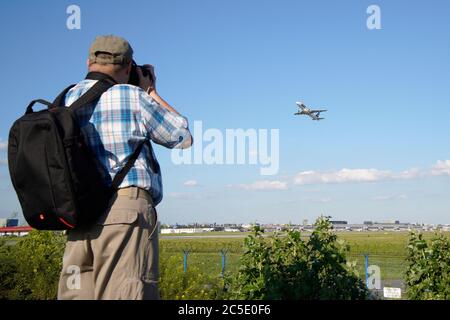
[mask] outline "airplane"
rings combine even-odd
[[[299,111],[293,115],[306,115],[312,118],[312,120],[317,121],[325,119],[325,118],[320,117],[320,115],[322,112],[326,112],[328,110],[312,110],[307,107],[306,106],[303,102],[296,102],[297,106],[299,107]]]

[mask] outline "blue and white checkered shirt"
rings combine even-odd
[[[190,136],[187,119],[160,106],[150,95],[138,87],[125,84],[119,84],[112,87],[102,95],[98,101],[83,107],[77,113],[82,131],[85,136],[86,142],[99,160],[105,171],[109,172],[110,177],[104,177],[110,183],[118,171],[122,168],[137,146],[139,142],[148,137],[154,142],[169,148],[180,148]],[[149,191],[156,206],[162,199],[163,193],[161,173],[153,173],[149,162],[150,152],[149,147],[145,144],[141,153],[119,188],[130,186],[141,187]],[[69,106],[96,83],[96,80],[82,80],[66,94],[65,105]],[[152,158],[157,161],[154,153]]]

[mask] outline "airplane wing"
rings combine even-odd
[[[304,110],[306,107],[302,102],[297,102],[295,103],[299,106],[298,107]]]
[[[312,113],[318,113],[325,112],[328,110],[311,110]]]

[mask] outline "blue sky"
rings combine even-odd
[[[172,163],[169,150],[155,147],[163,172],[165,198],[158,208],[163,222],[301,222],[323,214],[352,222],[395,219],[411,222],[450,223],[450,132],[448,124],[450,113],[450,19],[450,3],[444,0],[422,1],[347,0],[343,1],[236,1],[102,1],[10,1],[1,3],[0,30],[2,40],[0,92],[2,101],[0,124],[0,216],[6,217],[13,211],[21,210],[8,176],[5,144],[11,123],[22,115],[28,102],[35,98],[51,99],[64,87],[83,78],[88,47],[97,34],[116,34],[127,38],[133,46],[137,63],[153,63],[156,69],[160,94],[193,122],[202,121],[204,129],[280,129],[280,170],[276,176],[261,176],[256,165],[176,165]],[[312,107],[327,107],[326,120],[319,123],[293,116],[299,99]],[[366,8],[373,3],[381,8],[382,30],[368,30]],[[66,8],[73,3],[81,8],[81,30],[68,30]]]

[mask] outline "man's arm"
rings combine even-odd
[[[153,141],[169,148],[189,148],[192,144],[192,137],[188,128],[187,119],[181,116],[179,112],[163,99],[159,95],[156,90],[155,84],[156,78],[153,66],[149,65],[144,65],[151,73],[152,77],[144,77],[139,67],[137,70],[140,81],[140,86],[148,95],[147,97],[143,97],[144,103],[144,123],[148,130]],[[155,119],[162,119],[156,122]],[[150,95],[151,99],[148,99]]]
[[[151,65],[147,64],[143,66],[150,72],[151,76],[152,77],[144,77],[140,68],[137,68],[138,75],[140,80],[140,87],[152,97],[157,103],[171,112],[175,113],[179,115],[181,114],[176,110],[168,103],[162,98],[159,95],[156,90],[156,76],[154,71],[154,67]]]
[[[158,104],[170,111],[179,115],[180,115],[177,111],[162,98],[159,95],[156,91],[156,89],[153,89],[149,94]]]

